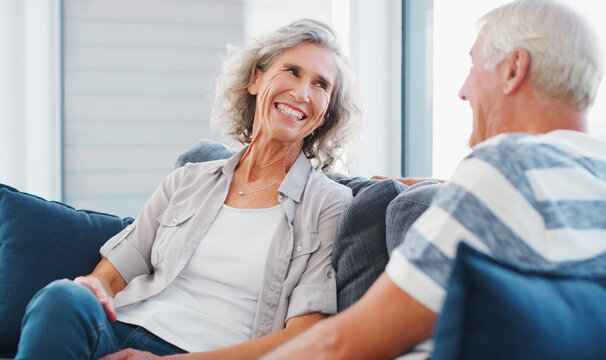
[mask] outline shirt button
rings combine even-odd
[[[281,192],[278,196],[279,201],[280,200],[283,200],[284,198],[284,196]]]
[[[133,227],[132,225],[128,225],[126,228],[127,233],[128,232],[132,231]]]
[[[296,246],[298,247],[296,248],[298,252],[301,252],[302,250],[302,246],[298,245],[300,246]]]
[[[173,219],[172,222],[173,225],[176,225],[177,223],[177,219]]]

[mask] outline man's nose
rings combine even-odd
[[[464,86],[459,90],[458,95],[460,99],[466,101],[467,99],[464,93]]]
[[[466,94],[467,91],[466,90],[469,77],[468,76],[465,80],[458,93],[459,98],[462,100],[466,101],[468,100],[465,94]]]

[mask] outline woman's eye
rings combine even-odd
[[[286,71],[295,76],[299,75],[298,74],[296,70],[292,68],[288,68],[287,70],[286,68]]]
[[[317,82],[316,85],[318,87],[325,90],[329,87],[328,86],[326,83],[322,82]]]

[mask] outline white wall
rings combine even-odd
[[[355,174],[368,177],[374,175],[401,176],[401,81],[402,41],[401,2],[388,0],[375,1],[359,0],[350,0],[351,9],[350,32],[350,55],[362,94],[366,119],[363,131],[364,144],[359,154],[359,163]]]
[[[0,80],[0,147],[0,182],[51,199],[61,200],[60,97],[60,87],[59,74],[60,65],[59,26],[59,0],[12,0],[0,2]]]
[[[0,133],[0,182],[21,187],[25,185],[25,175],[22,167],[24,156],[21,146],[24,137],[23,120],[23,65],[24,51],[22,46],[24,37],[23,20],[23,3],[16,1],[2,1],[0,5],[0,52],[0,125]]]

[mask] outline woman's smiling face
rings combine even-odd
[[[248,88],[250,94],[256,96],[256,103],[255,116],[253,127],[253,137],[261,134],[285,144],[300,142],[315,129],[323,124],[333,89],[336,85],[337,77],[337,71],[335,61],[331,53],[321,46],[310,43],[305,43],[281,53],[264,72],[257,69],[255,75]]]

